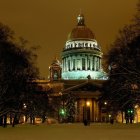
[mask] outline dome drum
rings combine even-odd
[[[67,41],[65,46],[64,50],[69,49],[85,48],[87,48],[88,50],[88,48],[100,50],[100,46],[98,44],[96,40],[76,40],[74,41]]]
[[[84,17],[80,15],[79,17],[78,15],[78,23],[77,25],[72,31],[69,35],[64,48],[62,52],[62,78],[65,79],[74,80],[83,79],[87,79],[90,75],[91,79],[105,79],[106,75],[102,68],[101,62],[102,54],[101,49],[96,40],[95,41],[95,36],[92,31],[88,28],[86,26],[84,22]]]
[[[84,52],[89,53],[102,54],[102,52],[97,49],[87,48],[74,48],[76,49],[69,48],[71,49],[63,50],[62,52],[62,56],[63,54],[72,53],[79,53]]]

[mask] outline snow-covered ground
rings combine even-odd
[[[13,129],[10,125],[6,128],[4,128],[0,127],[0,140],[140,140],[140,124],[112,124],[114,125],[109,124],[93,123],[89,126],[85,126],[81,123],[77,124],[53,124],[49,125],[45,124],[41,125],[19,125],[14,128]]]

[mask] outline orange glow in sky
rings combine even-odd
[[[49,71],[49,66],[56,55],[59,59],[61,56],[61,52],[65,44],[68,35],[71,30],[76,26],[77,22],[77,18],[81,8],[85,18],[85,22],[88,27],[95,33],[96,39],[100,45],[104,54],[109,50],[109,46],[115,38],[117,34],[119,29],[121,29],[124,25],[129,23],[133,16],[136,12],[136,5],[139,0],[69,0],[71,1],[63,0],[20,0],[0,0],[0,22],[1,22],[11,27],[15,32],[17,37],[21,36],[28,40],[31,45],[40,45],[41,47],[37,52],[38,56],[38,60],[37,64],[40,70],[41,75],[46,78],[47,78]]]

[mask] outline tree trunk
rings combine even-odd
[[[7,127],[7,114],[6,114],[2,117],[4,117],[3,120],[4,118],[3,125],[4,128]]]
[[[1,116],[0,119],[0,126],[3,126],[3,116]]]

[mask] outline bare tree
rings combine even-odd
[[[0,116],[2,118],[6,118],[6,114],[10,112],[16,114],[13,116],[17,117],[17,113],[21,111],[23,104],[24,98],[27,98],[33,87],[29,83],[38,76],[38,70],[35,65],[34,62],[35,55],[32,51],[31,49],[28,49],[24,46],[26,46],[25,42],[21,41],[18,43],[14,41],[14,35],[12,30],[7,26],[0,23],[0,113],[1,111]],[[1,120],[0,124],[2,124]],[[3,122],[6,123],[6,121]]]
[[[123,111],[125,112],[126,120],[128,116],[130,120],[131,123],[134,116],[134,114],[127,113],[129,109],[134,110],[134,105],[138,103],[140,104],[140,64],[139,66],[140,58],[140,25],[139,21],[140,17],[140,0],[137,6],[138,11],[133,19],[133,22],[129,25],[125,25],[123,29],[119,31],[119,35],[118,36],[111,46],[112,47],[108,54],[107,58],[107,62],[109,66],[110,70],[109,75],[109,79],[107,83],[105,85],[104,94],[103,96],[104,100],[108,100],[109,103],[110,101],[110,107],[114,112],[119,111]]]

